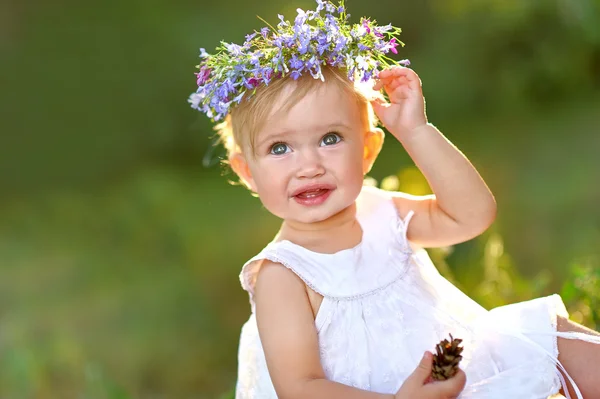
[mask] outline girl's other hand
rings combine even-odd
[[[379,74],[378,79],[373,89],[378,91],[384,89],[389,98],[389,103],[381,100],[376,100],[372,102],[373,108],[379,119],[388,130],[398,139],[402,141],[415,129],[427,123],[425,111],[425,104],[423,96],[420,77],[411,69],[404,67],[394,67],[383,70]]]
[[[445,381],[435,381],[431,382],[431,375],[433,360],[433,356],[430,352],[426,352],[420,363],[414,372],[409,376],[395,395],[395,399],[412,399],[416,398],[423,399],[449,399],[458,397],[464,388],[466,383],[466,374],[461,370],[453,377]]]

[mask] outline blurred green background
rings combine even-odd
[[[243,188],[228,184],[229,174],[217,164],[224,150],[211,148],[211,126],[208,120],[188,107],[187,97],[195,88],[194,73],[200,47],[214,48],[221,39],[240,43],[247,32],[263,27],[256,14],[276,23],[278,12],[292,20],[296,7],[313,8],[312,1],[105,0],[101,2],[3,0],[0,11],[0,398],[218,398],[231,396],[236,374],[236,353],[240,327],[249,315],[248,297],[239,286],[238,274],[242,264],[274,236],[278,223]],[[489,232],[457,247],[430,251],[442,272],[487,308],[554,292],[561,293],[574,319],[596,329],[600,327],[600,0],[466,0],[380,1],[352,0],[347,3],[355,22],[362,14],[403,27],[406,46],[398,56],[409,59],[423,80],[429,117],[476,165],[497,197],[499,216]],[[398,143],[390,136],[372,175],[381,185],[422,195],[428,188]]]

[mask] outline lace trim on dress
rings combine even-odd
[[[407,266],[390,281],[374,289],[359,294],[348,296],[337,296],[317,288],[314,284],[292,265],[286,260],[272,253],[265,253],[262,258],[281,264],[293,272],[311,289],[324,297],[339,301],[350,301],[367,297],[375,294],[389,287],[403,277],[408,269]]]

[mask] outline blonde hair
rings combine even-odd
[[[259,87],[251,98],[245,99],[233,109],[223,122],[214,127],[229,156],[234,153],[241,152],[248,146],[254,154],[254,140],[258,131],[263,127],[271,113],[275,104],[281,97],[285,89],[291,84],[295,85],[294,89],[285,100],[282,106],[277,112],[288,111],[310,92],[322,84],[334,84],[338,87],[354,97],[361,113],[361,118],[365,127],[370,130],[376,128],[378,122],[370,102],[375,99],[382,97],[380,93],[373,90],[369,84],[348,80],[347,73],[344,69],[329,67],[323,67],[322,72],[326,82],[314,78],[308,74],[301,76],[298,80],[294,80],[288,75],[282,78],[276,79],[269,84]]]

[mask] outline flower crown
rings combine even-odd
[[[378,75],[379,69],[397,63],[385,55],[390,52],[397,54],[397,45],[405,45],[396,38],[402,30],[391,25],[377,26],[374,20],[362,18],[359,24],[349,24],[343,0],[338,5],[322,0],[317,0],[316,11],[305,11],[298,9],[294,25],[279,15],[280,22],[275,29],[270,25],[248,35],[243,45],[221,42],[216,54],[210,55],[201,47],[199,70],[196,74],[198,89],[187,99],[192,107],[204,113],[214,122],[224,118],[234,106],[252,95],[260,85],[268,85],[272,79],[288,75],[295,80],[304,74],[310,74],[313,78],[324,80],[321,68],[325,66],[345,68],[351,81],[358,77],[363,83]],[[401,60],[398,64],[409,65],[408,60]]]

